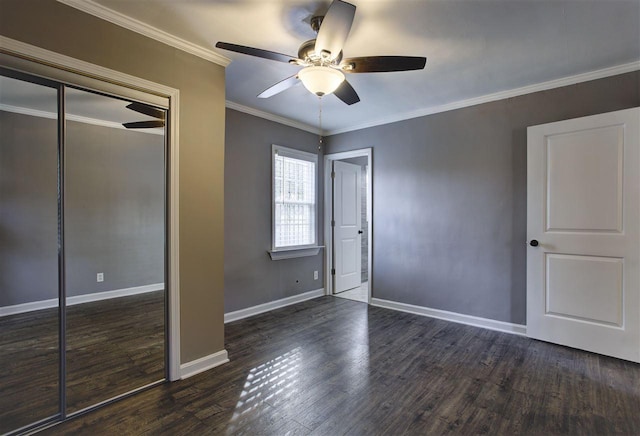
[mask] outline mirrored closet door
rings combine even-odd
[[[164,378],[165,296],[164,288],[165,240],[164,144],[163,111],[144,105],[72,88],[65,88],[66,129],[65,134],[65,224],[66,358],[66,393],[67,413],[73,413]],[[145,122],[159,126],[128,129],[122,124]],[[143,114],[141,110],[158,117]]]
[[[166,109],[129,98],[85,89],[2,69],[0,79],[0,369],[0,434],[27,430],[44,423],[61,420],[165,380],[167,372],[166,231]]]
[[[60,338],[58,255],[58,187],[58,87],[51,83],[22,80],[0,74],[0,434],[60,415]]]

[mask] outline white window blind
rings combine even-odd
[[[274,204],[273,219],[273,244],[276,249],[315,245],[316,241],[316,176],[317,156],[312,154],[274,146],[273,159],[273,184],[274,188],[273,197]]]

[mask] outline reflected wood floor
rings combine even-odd
[[[73,412],[147,384],[164,378],[164,290],[70,306],[67,310],[67,391],[68,413]],[[58,414],[59,410],[59,371],[58,312],[53,308],[0,317],[0,434]]]
[[[511,335],[374,307],[339,298],[323,297],[226,325],[226,346],[231,362],[183,381],[165,384],[47,430],[46,434],[194,434],[299,435],[474,434],[640,434],[640,365]]]

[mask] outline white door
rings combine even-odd
[[[360,286],[361,280],[361,166],[337,161],[334,164],[334,204],[333,211],[335,224],[334,229],[334,245],[335,249],[334,262],[335,271],[334,294]]]
[[[640,362],[640,148],[640,107],[610,113],[530,127],[528,131],[527,296],[527,333],[530,337],[628,360]]]

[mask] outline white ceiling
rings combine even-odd
[[[347,76],[362,101],[349,107],[333,96],[322,98],[324,132],[342,131],[427,112],[431,109],[504,91],[640,61],[640,0],[425,0],[351,0],[358,7],[352,29],[344,49],[345,57],[377,55],[427,56],[427,65],[423,71],[387,73],[353,74]],[[310,17],[327,9],[329,1],[297,0],[95,0],[101,5],[205,48],[215,50],[233,60],[226,70],[226,94],[232,103],[287,118],[311,126],[318,126],[318,99],[300,85],[268,99],[259,99],[255,96],[273,84],[295,73],[300,67],[214,49],[216,42],[223,41],[296,55],[300,43],[315,36],[307,23]]]

